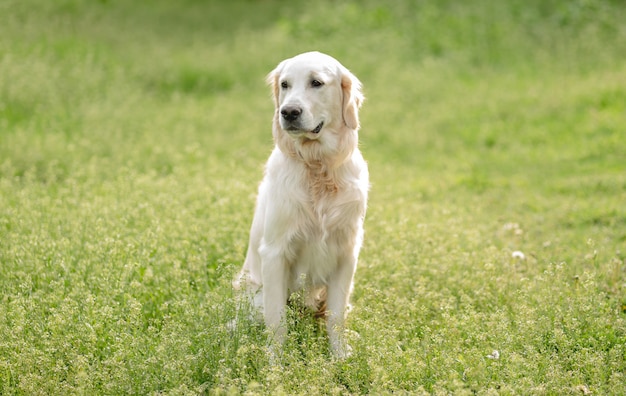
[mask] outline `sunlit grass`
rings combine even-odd
[[[6,394],[357,394],[406,393],[417,394],[622,394],[626,389],[626,307],[623,246],[626,241],[626,149],[624,138],[626,92],[624,4],[609,1],[401,2],[225,2],[8,1],[0,2],[0,394]],[[289,314],[290,333],[279,365],[269,364],[262,326],[244,319],[229,327],[237,305],[229,282],[243,261],[261,167],[272,147],[270,128],[272,104],[263,76],[284,58],[313,48],[335,55],[364,82],[367,99],[362,111],[361,147],[370,165],[372,188],[363,246],[348,325],[354,356],[334,362],[319,324],[296,306]]]

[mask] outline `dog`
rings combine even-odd
[[[246,257],[241,271],[233,283],[236,289],[245,291],[252,305],[262,316],[275,345],[282,345],[286,335],[285,312],[290,293],[305,290],[305,303],[326,319],[326,327],[332,354],[339,358],[346,358],[351,350],[345,339],[345,321],[359,253],[364,237],[363,225],[366,212],[369,184],[368,167],[358,147],[359,110],[364,100],[360,82],[350,71],[331,56],[317,52],[307,52],[281,62],[267,77],[267,83],[271,86],[275,108],[272,127],[275,146],[265,166],[264,177],[259,187]]]

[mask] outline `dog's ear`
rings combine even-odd
[[[357,130],[360,126],[359,122],[358,111],[364,100],[364,96],[361,89],[361,82],[348,70],[342,67],[341,74],[342,72],[341,84],[343,95],[342,104],[343,102],[343,115],[344,123],[351,129]]]
[[[279,63],[276,68],[269,73],[266,77],[266,82],[272,89],[272,93],[276,110],[279,106],[279,77],[284,65],[285,61]]]

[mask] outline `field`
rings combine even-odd
[[[626,393],[626,5],[620,0],[322,1],[235,0],[231,1],[0,0],[0,395],[389,394],[617,395]],[[236,314],[231,279],[243,262],[261,168],[272,147],[270,123],[274,106],[263,78],[280,60],[314,48],[335,56],[362,80],[367,98],[361,113],[361,149],[369,163],[372,185],[363,247],[348,322],[354,354],[342,362],[331,358],[324,333],[311,316],[294,308],[289,314],[290,331],[280,363],[269,364],[263,326],[243,320],[232,330],[228,325]]]

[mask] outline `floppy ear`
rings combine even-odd
[[[276,110],[279,106],[279,77],[283,67],[285,60],[277,65],[277,67],[266,76],[266,82],[272,89],[272,93]]]
[[[361,83],[351,72],[344,68],[341,69],[342,74],[341,85],[343,94],[343,98],[342,102],[343,106],[343,117],[345,125],[354,130],[358,129],[360,125],[359,122],[358,111],[364,99],[361,89]]]

